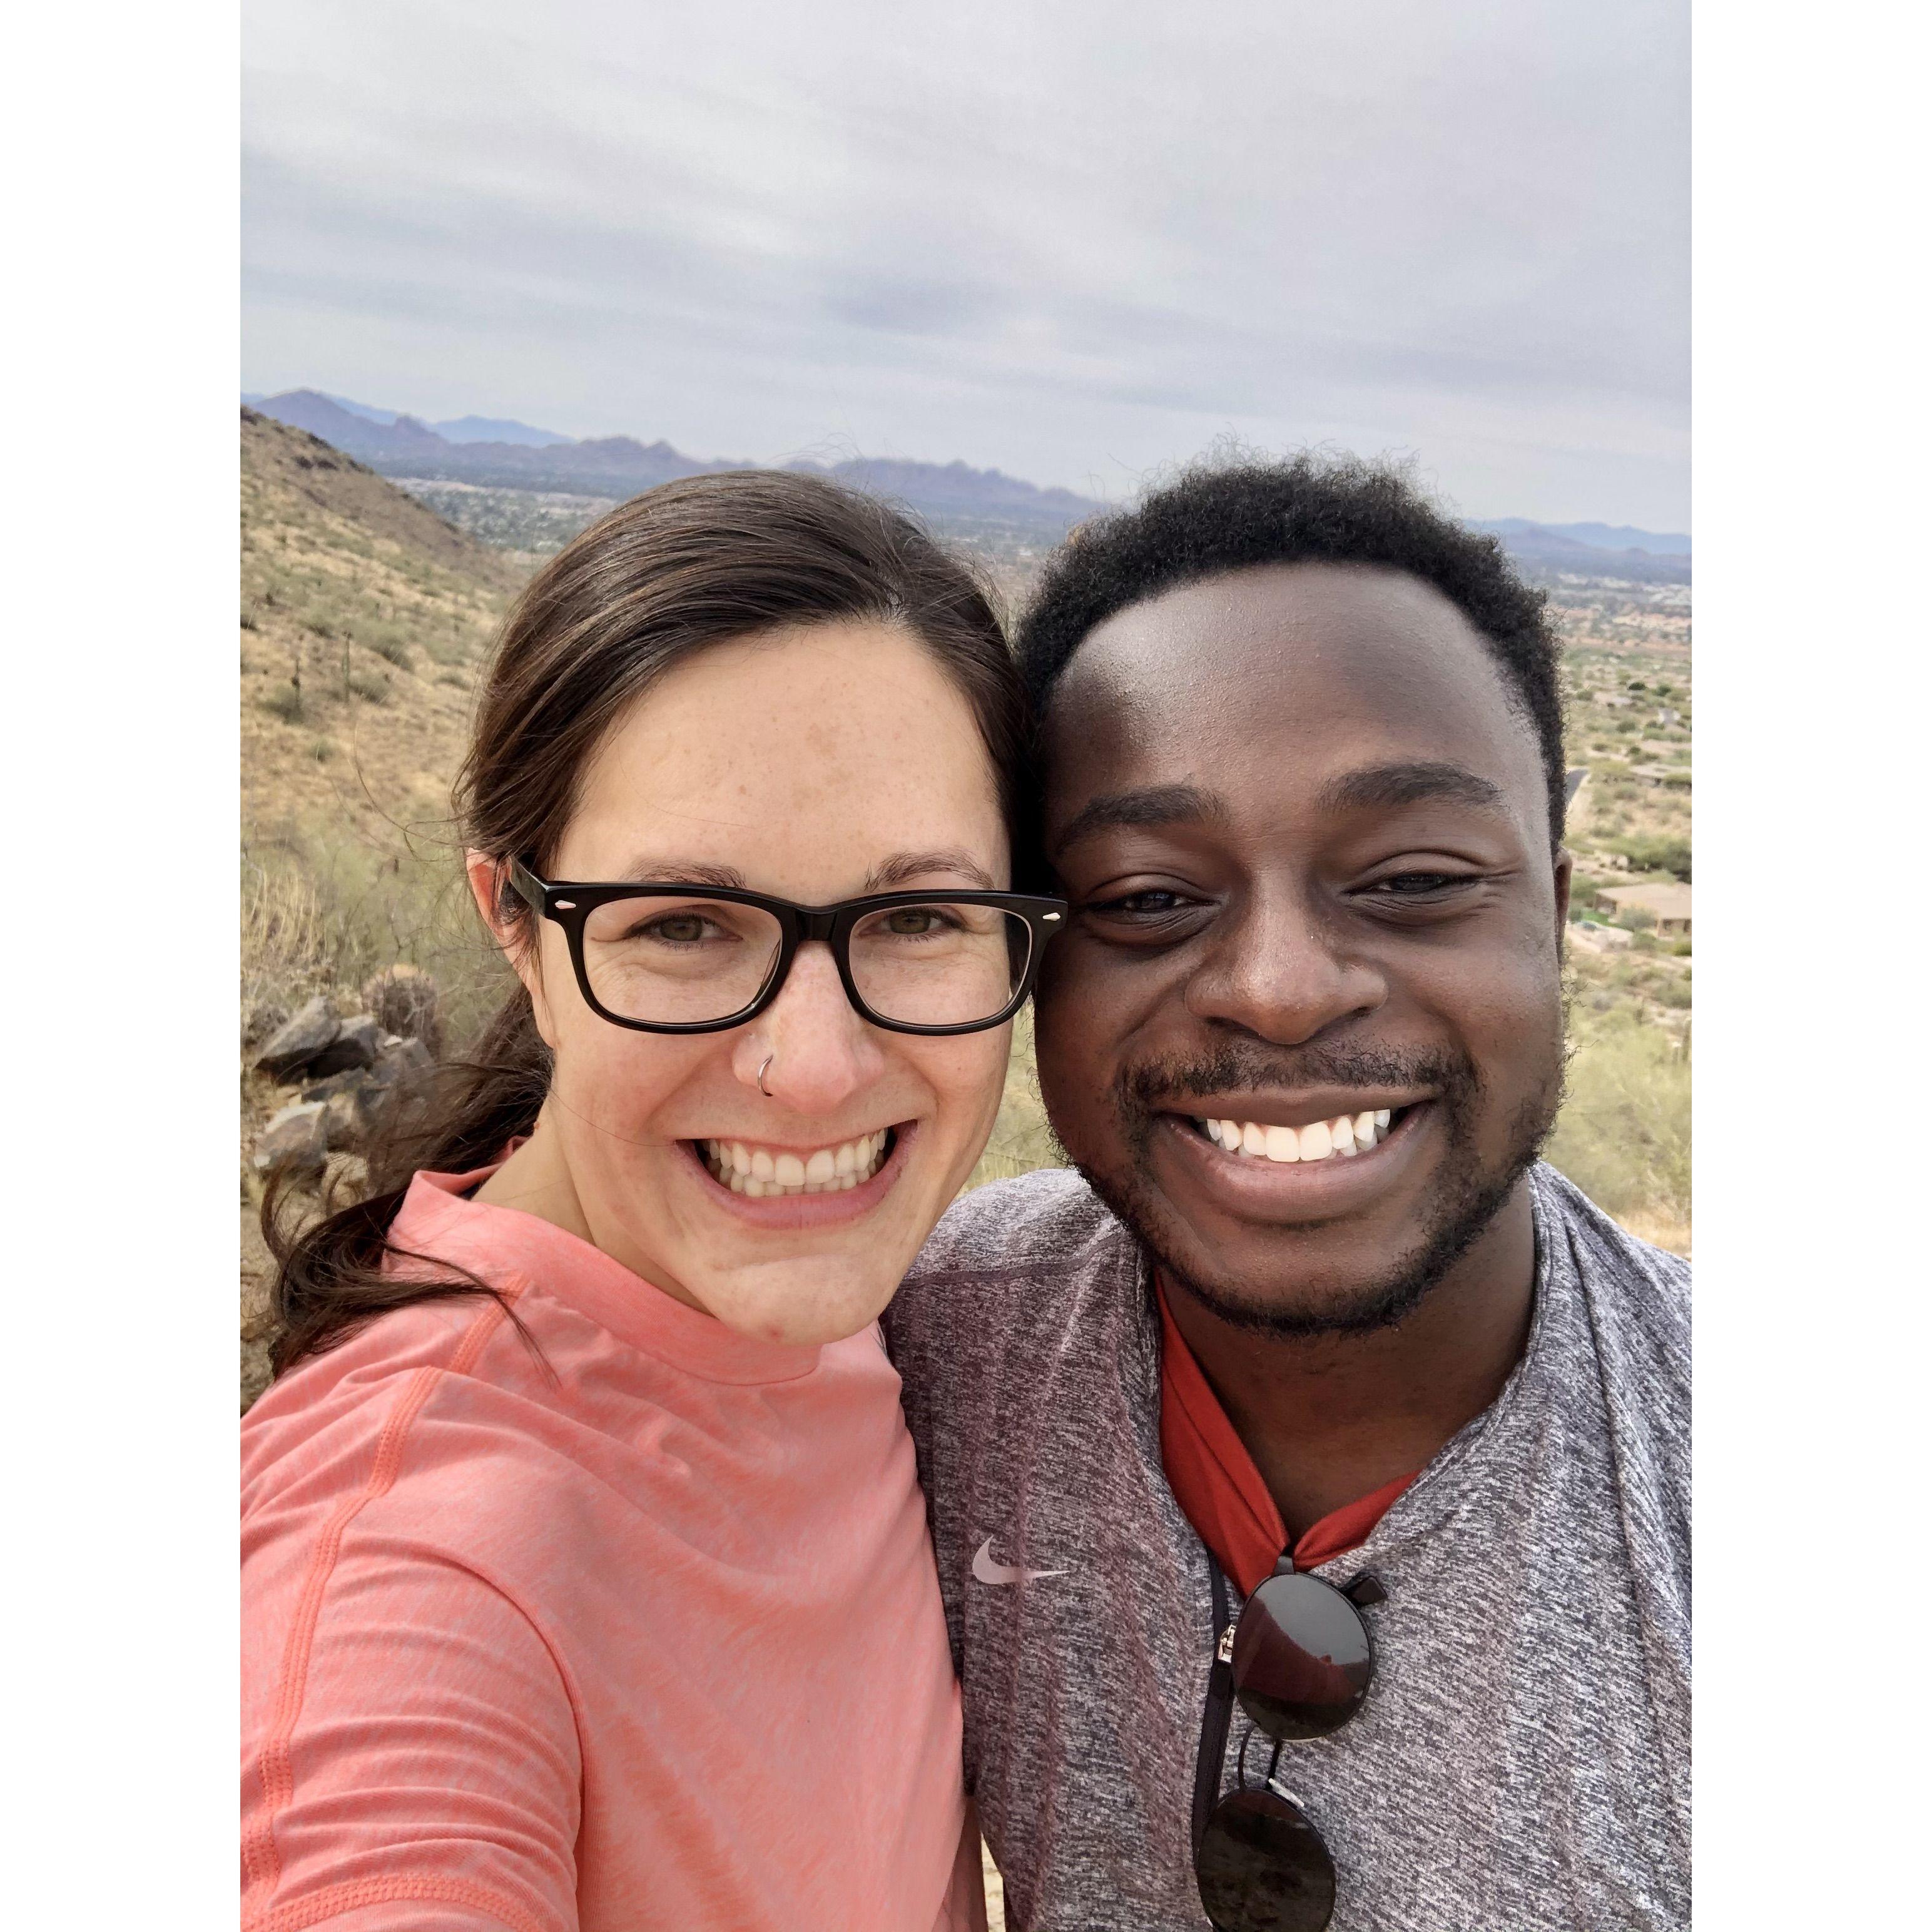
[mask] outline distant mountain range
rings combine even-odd
[[[304,429],[385,475],[620,500],[675,478],[758,466],[747,461],[693,459],[660,440],[648,445],[623,436],[577,440],[512,420],[468,416],[434,424],[307,388],[241,400],[278,420]],[[898,460],[856,458],[828,465],[801,461],[788,466],[826,475],[904,503],[944,527],[962,534],[998,535],[1022,542],[1048,545],[1108,506],[1060,488],[1041,488],[994,470]],[[1664,583],[1690,581],[1690,537],[1592,523],[1546,526],[1515,518],[1476,524],[1498,537],[1517,562],[1532,575],[1570,574]]]
[[[572,438],[509,419],[490,418],[472,415],[425,425],[445,441],[458,445],[491,442],[535,448],[570,444]],[[314,400],[324,402],[370,425],[387,427],[416,419],[323,392],[298,390],[272,398],[244,393],[240,400],[284,421],[296,421],[278,406],[285,403],[307,409]]]

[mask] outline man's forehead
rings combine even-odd
[[[1072,656],[1050,700],[1046,722],[1051,792],[1056,802],[1131,779],[1289,760],[1309,776],[1392,758],[1447,759],[1540,793],[1540,764],[1533,731],[1516,706],[1486,643],[1460,610],[1431,585],[1394,570],[1321,564],[1262,566],[1193,583],[1125,609],[1096,627]]]

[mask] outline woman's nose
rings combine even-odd
[[[829,945],[809,941],[800,945],[778,1000],[746,1032],[734,1052],[734,1072],[793,1112],[808,1115],[832,1114],[878,1076],[885,1064],[878,1034],[850,1006]]]

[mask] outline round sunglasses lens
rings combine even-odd
[[[1356,1607],[1334,1587],[1311,1575],[1294,1573],[1271,1576],[1260,1584],[1244,1607],[1236,1628],[1232,1660],[1235,1696],[1253,1722],[1272,1738],[1294,1742],[1328,1735],[1348,1720],[1360,1705],[1372,1675],[1372,1652],[1367,1628]]]
[[[1217,1932],[1320,1932],[1330,1923],[1336,1896],[1335,1868],[1319,1834],[1299,1809],[1269,1790],[1262,1789],[1233,1792],[1218,1804],[1209,1820],[1196,1860],[1197,1881],[1204,1908]]]

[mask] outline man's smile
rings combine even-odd
[[[1252,1099],[1242,1113],[1261,1112],[1261,1119],[1166,1112],[1157,1114],[1153,1149],[1156,1166],[1168,1169],[1170,1193],[1205,1195],[1216,1207],[1246,1220],[1321,1220],[1363,1210],[1411,1177],[1438,1111],[1432,1100],[1318,1114],[1310,1106],[1267,1106]]]

